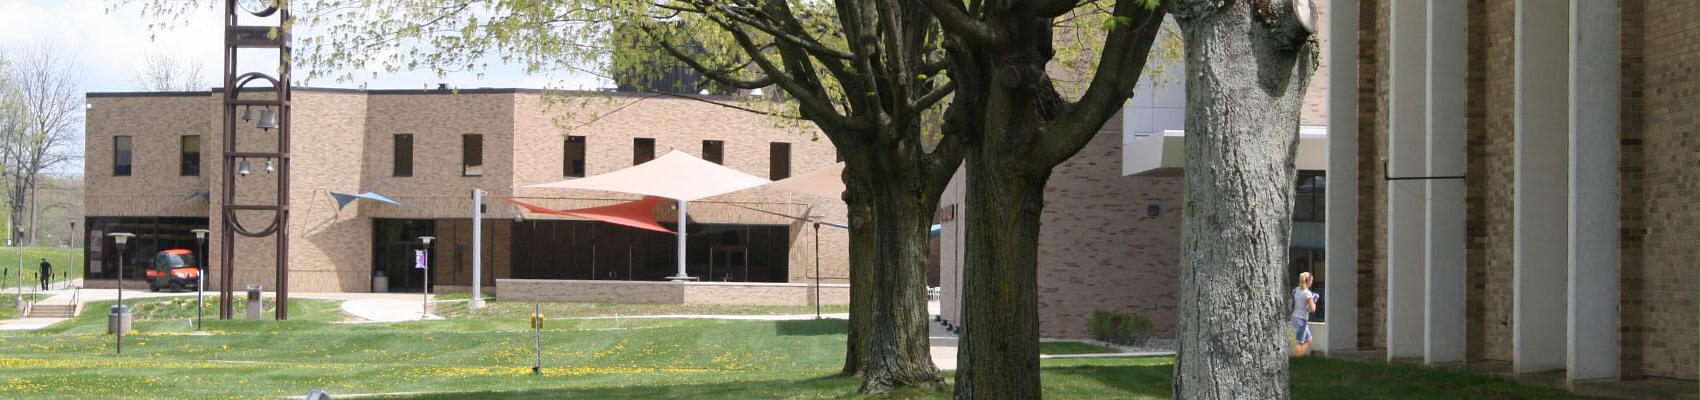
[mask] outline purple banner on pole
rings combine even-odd
[[[415,250],[415,269],[426,269],[426,250]]]

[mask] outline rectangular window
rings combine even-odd
[[[181,137],[180,152],[180,176],[199,176],[202,162],[201,153],[201,136],[197,135],[185,135]]]
[[[132,136],[114,136],[114,163],[113,176],[131,176],[132,172]]]
[[[718,164],[724,164],[723,157],[724,142],[717,140],[704,140],[702,144],[702,159]]]
[[[393,176],[400,177],[411,177],[413,173],[413,143],[414,139],[412,134],[394,134],[393,171]]]
[[[634,142],[633,164],[636,165],[655,159],[655,139],[651,138],[634,138]]]
[[[586,177],[586,141],[584,136],[567,136],[564,143],[563,165],[564,167],[563,175],[566,177]]]
[[[774,142],[770,144],[770,180],[778,180],[788,178],[791,174],[791,144],[783,142]]]
[[[483,141],[483,136],[479,134],[467,134],[463,136],[462,150],[463,166],[463,176],[481,176],[483,159],[482,155]]]

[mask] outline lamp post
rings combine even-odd
[[[130,233],[120,232],[115,232],[108,235],[112,237],[118,254],[118,266],[117,270],[118,280],[118,286],[117,323],[114,331],[116,334],[116,354],[122,354],[122,339],[124,331],[124,318],[128,311],[124,304],[122,295],[123,291],[124,253],[128,238],[136,236]]]
[[[429,291],[430,288],[429,283],[430,273],[429,262],[430,246],[435,237],[431,236],[421,236],[417,238],[421,241],[423,247],[422,251],[424,255],[421,264],[424,271],[424,278],[422,286],[422,308],[421,321],[428,315]]]
[[[205,275],[207,272],[206,264],[209,260],[204,252],[206,247],[205,242],[207,237],[211,231],[207,229],[193,229],[192,232],[196,235],[198,248],[196,250],[201,252],[197,260],[197,315],[195,328],[198,331],[202,330],[202,323],[204,304],[204,289]]]

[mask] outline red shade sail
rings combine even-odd
[[[654,208],[663,199],[647,196],[639,200],[606,206],[576,209],[572,210],[556,210],[520,201],[507,196],[489,195],[507,201],[534,213],[577,217],[642,229],[665,233],[674,233],[658,224],[654,217]]]

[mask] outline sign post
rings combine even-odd
[[[532,315],[531,323],[534,333],[534,343],[535,359],[532,371],[534,375],[540,375],[541,371],[541,337],[540,333],[542,328],[544,319],[540,313],[539,305],[534,304],[534,311]]]
[[[422,309],[421,320],[425,319],[428,314],[429,308],[429,291],[430,287],[429,283],[430,275],[428,253],[431,243],[435,238],[432,236],[420,236],[419,238],[423,245],[421,249],[417,249],[415,253],[415,268],[423,270],[424,279],[422,286]]]

